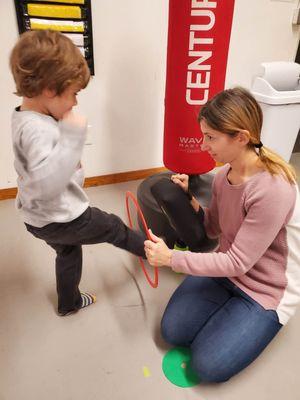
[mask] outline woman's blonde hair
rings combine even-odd
[[[203,118],[209,126],[213,129],[234,137],[240,131],[245,130],[249,132],[249,141],[248,146],[254,150],[258,146],[258,155],[263,167],[272,175],[281,174],[291,183],[296,183],[296,173],[293,167],[277,154],[266,147],[261,145],[261,140],[260,138],[263,120],[263,116],[261,108],[253,96],[245,89],[237,86],[236,88],[225,90],[219,93],[206,103],[200,111],[198,119],[199,123]]]
[[[72,84],[78,84],[80,90],[85,88],[89,82],[90,76],[89,68],[85,59],[82,55],[80,51],[69,38],[57,31],[45,30],[39,30],[35,31],[28,31],[22,34],[13,49],[10,56],[10,66],[15,82],[17,95],[31,98],[41,94],[44,89],[54,90],[58,96],[68,87]]]

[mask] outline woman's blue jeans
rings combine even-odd
[[[190,347],[192,355],[191,366],[203,382],[219,382],[226,381],[249,365],[264,349],[282,327],[274,310],[265,309],[226,278],[212,278],[188,276],[175,291],[168,304],[161,323],[162,337],[169,343],[176,346]]]

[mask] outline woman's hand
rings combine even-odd
[[[185,192],[188,192],[188,190],[189,176],[185,174],[176,174],[171,176],[171,180],[176,184],[180,186]]]
[[[145,251],[149,264],[155,267],[167,266],[171,267],[171,256],[172,252],[167,246],[162,239],[153,234],[149,228],[149,232],[152,240],[146,240],[144,243],[145,247]]]

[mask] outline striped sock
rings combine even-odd
[[[96,296],[88,293],[81,293],[82,303],[81,308],[83,308],[88,306],[96,302]]]

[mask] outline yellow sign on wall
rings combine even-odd
[[[43,4],[29,3],[27,6],[27,11],[29,16],[42,17],[65,18],[72,18],[79,19],[83,17],[82,15],[81,8],[77,6],[71,6],[55,5]]]

